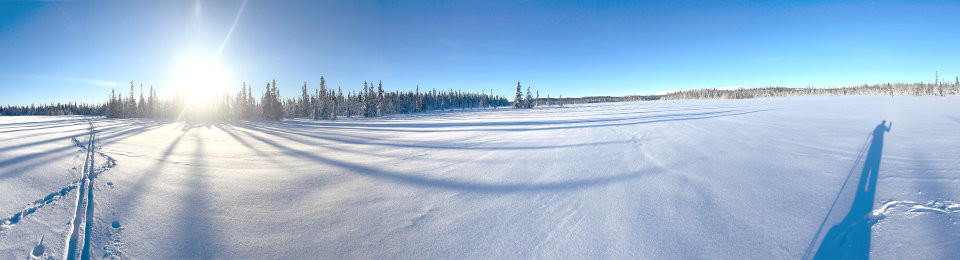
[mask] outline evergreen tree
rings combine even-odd
[[[265,87],[265,91],[261,99],[260,105],[261,109],[261,114],[264,118],[269,120],[269,116],[273,114],[272,110],[271,112],[272,107],[271,103],[272,97],[272,93],[269,82],[267,82]]]
[[[244,120],[250,119],[246,117],[247,111],[247,104],[246,99],[247,95],[246,93],[247,87],[245,82],[242,82],[242,87],[240,91],[235,98],[237,104],[236,109],[237,119]]]
[[[323,95],[325,95],[319,90],[315,89],[315,93],[313,98],[312,96],[313,101],[313,105],[311,108],[313,112],[312,113],[312,118],[315,120],[319,119],[323,119],[324,114],[321,108],[321,106],[325,103],[323,99]]]
[[[266,84],[266,88],[260,104],[261,108],[261,117],[266,120],[281,120],[283,117],[283,106],[280,97],[278,89],[277,89],[275,80]]]
[[[520,82],[518,80],[518,83],[516,89],[516,96],[514,102],[514,107],[516,108],[520,108],[524,107],[522,96],[522,91]]]
[[[157,117],[156,106],[157,99],[154,88],[151,84],[149,91],[147,110],[147,116],[150,117]]]
[[[330,119],[331,110],[331,105],[332,99],[330,94],[329,96],[326,86],[325,81],[325,77],[321,76],[320,86],[320,90],[318,91],[317,114],[316,119]]]
[[[376,103],[377,101],[376,108],[376,116],[379,116],[383,114],[382,111],[383,111],[384,103],[383,96],[382,81],[378,82],[377,94]]]
[[[274,113],[272,121],[273,120],[281,120],[283,117],[283,107],[281,101],[280,94],[278,88],[276,87],[276,83],[274,79],[272,82],[273,97],[274,107],[273,109]]]
[[[310,117],[311,99],[307,91],[307,84],[305,81],[302,87],[302,95],[299,101],[297,113],[297,117],[306,118]]]
[[[345,100],[343,95],[341,86],[338,85],[335,107],[334,113],[332,113],[332,119],[336,119],[337,115],[345,112],[343,111],[346,107],[345,103],[344,105]]]
[[[419,91],[419,86],[417,83],[415,90],[413,104],[413,112],[415,113],[420,111],[420,107],[422,103],[422,98]]]
[[[140,88],[140,93],[139,100],[137,108],[137,117],[145,117],[145,112],[144,114],[145,108],[145,101],[143,93],[143,86],[141,83]]]
[[[137,106],[136,101],[134,97],[134,85],[132,80],[130,83],[130,88],[129,95],[125,103],[124,113],[123,117],[125,118],[129,118],[137,116],[136,115],[136,108]]]
[[[477,107],[478,107],[482,108],[486,106],[487,100],[487,95],[484,93],[483,92],[480,96]]]
[[[321,77],[320,85],[321,89],[320,93],[323,98],[323,103],[322,107],[321,107],[324,119],[331,119],[335,118],[336,100],[335,92],[330,88],[328,89],[326,85],[325,78]]]
[[[245,110],[247,113],[247,118],[245,119],[252,119],[259,115],[255,114],[257,113],[257,109],[256,109],[258,105],[256,101],[252,95],[253,91],[252,90],[252,85],[247,85],[247,91],[246,103],[247,107]]]
[[[376,97],[376,93],[372,84],[372,82],[368,85],[366,81],[364,83],[364,93],[361,93],[362,99],[364,106],[363,113],[364,117],[372,117],[376,116],[377,102]]]
[[[115,90],[112,89],[111,92],[110,98],[108,104],[108,112],[107,117],[112,118],[119,118],[117,96],[116,98]]]
[[[533,106],[533,99],[531,91],[529,86],[528,86],[526,94],[525,105],[526,108],[532,108]]]
[[[490,97],[494,97],[493,90],[492,88],[490,91]],[[487,105],[494,107],[492,108],[494,108],[498,107],[497,106],[490,104]]]

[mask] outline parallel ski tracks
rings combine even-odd
[[[89,127],[88,139],[82,142],[75,137],[71,138],[74,144],[85,151],[83,166],[79,179],[72,182],[66,186],[30,204],[26,207],[10,216],[0,219],[0,236],[3,231],[13,228],[24,218],[37,212],[43,207],[54,203],[64,198],[73,190],[77,188],[76,206],[67,235],[67,250],[64,254],[66,259],[90,259],[90,243],[95,220],[94,213],[95,208],[94,195],[95,187],[94,182],[98,175],[108,170],[116,165],[116,161],[108,155],[96,150],[96,142],[97,132],[92,122],[88,121]],[[43,238],[31,253],[30,259],[49,258],[44,256]],[[98,157],[102,158],[101,165],[97,167]]]
[[[112,158],[100,152],[96,151],[96,131],[92,122],[89,122],[90,126],[90,131],[86,146],[80,145],[78,140],[77,142],[78,146],[86,148],[86,152],[83,170],[79,181],[79,188],[75,214],[72,223],[73,227],[69,237],[67,254],[66,259],[70,260],[77,259],[90,259],[90,241],[95,218],[94,217],[95,204],[94,199],[94,181],[99,173],[113,167],[116,163]],[[95,160],[97,155],[103,156],[106,160],[102,170],[98,173]]]

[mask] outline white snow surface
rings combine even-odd
[[[45,202],[44,198],[76,183],[86,154],[71,138],[85,144],[91,121],[96,132],[97,165],[103,169],[94,182],[94,225],[89,227],[92,258],[176,259],[195,258],[231,259],[450,258],[521,259],[525,258],[732,259],[791,259],[841,255],[889,259],[950,259],[960,253],[960,97],[826,96],[738,100],[660,101],[592,104],[519,110],[501,108],[324,121],[300,120],[202,123],[139,119],[114,120],[90,117],[0,117],[0,220],[34,207],[33,212],[0,229],[0,259],[30,258],[43,235],[44,256],[63,259],[77,201],[76,188]],[[116,160],[116,166],[103,165],[108,156]]]

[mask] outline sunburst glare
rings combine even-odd
[[[172,76],[172,83],[177,89],[183,93],[189,106],[201,106],[209,102],[220,95],[227,93],[230,85],[230,74],[216,59],[197,56],[191,56],[182,60],[176,67]]]

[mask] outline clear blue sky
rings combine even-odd
[[[543,94],[569,96],[644,94],[670,89],[741,86],[823,86],[904,81],[933,81],[935,70],[952,80],[960,71],[960,6],[956,1],[923,2],[905,1],[877,3],[853,1],[816,1],[768,3],[764,1],[655,1],[587,3],[540,1],[389,1],[357,3],[353,1],[278,1],[250,0],[239,13],[243,1],[0,1],[0,105],[72,101],[103,102],[112,87],[125,92],[130,81],[157,86],[162,94],[172,94],[171,78],[181,60],[193,56],[216,57],[216,52],[234,90],[245,80],[260,91],[267,80],[276,79],[284,97],[299,94],[299,87],[305,80],[311,89],[317,87],[322,74],[331,85],[357,91],[365,80],[383,80],[385,89],[412,90],[417,83],[423,89],[493,90],[497,94],[510,96],[518,80]]]

